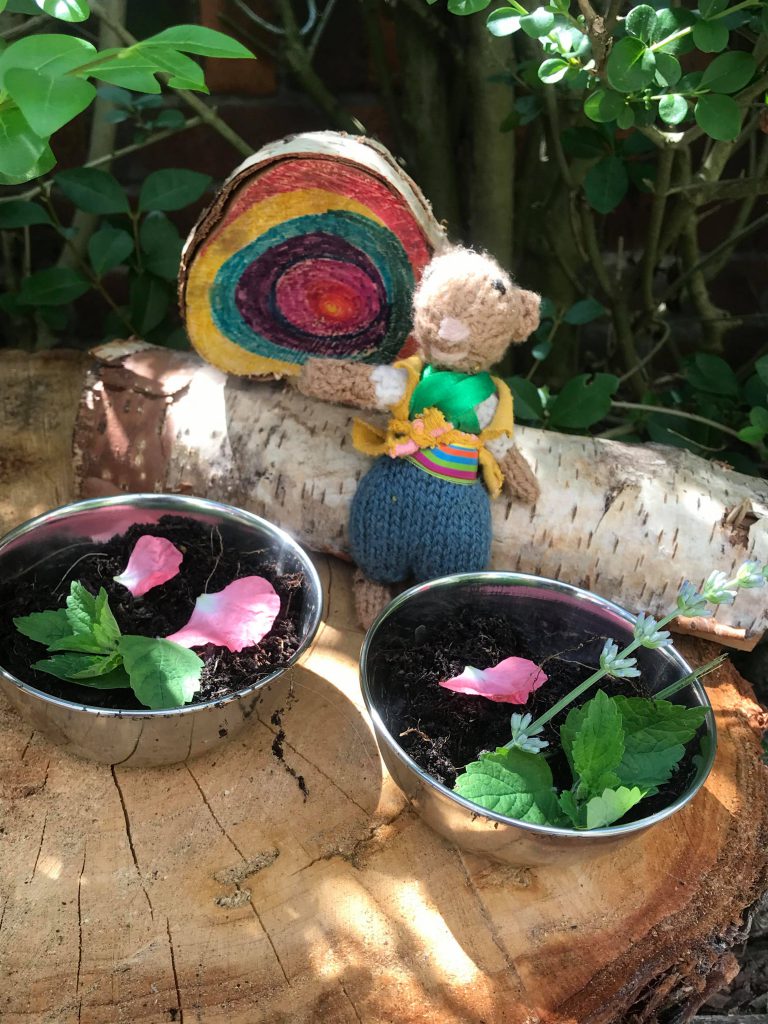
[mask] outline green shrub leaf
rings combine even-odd
[[[584,103],[585,114],[593,121],[599,123],[606,123],[615,120],[624,108],[625,100],[622,94],[604,89],[597,89],[588,96]]]
[[[140,192],[139,201],[139,209],[143,211],[155,210],[168,211],[178,210],[199,199],[211,182],[211,176],[193,171],[181,169],[167,169],[154,172],[145,179]]]
[[[549,408],[552,426],[570,429],[585,429],[603,419],[611,408],[611,397],[618,388],[618,378],[612,374],[598,373],[592,377],[588,374],[579,375],[566,383]]]
[[[659,102],[659,115],[663,121],[671,125],[676,125],[685,120],[688,114],[688,103],[685,97],[678,94],[670,94],[663,97]]]
[[[130,635],[124,635],[119,642],[119,650],[130,679],[130,685],[139,701],[149,708],[158,709],[178,707],[190,702],[199,689],[203,662],[194,652],[180,645],[164,639]]]
[[[713,93],[701,97],[696,104],[695,111],[695,118],[698,125],[711,137],[720,141],[731,141],[736,139],[740,133],[742,114],[738,105],[732,97]]]
[[[35,0],[36,6],[45,13],[59,20],[72,23],[82,22],[88,19],[90,12],[89,6],[86,0]]]
[[[169,308],[171,295],[167,284],[151,274],[146,273],[135,277],[131,284],[130,295],[130,303],[131,321],[139,332],[146,334],[159,325],[164,318]]]
[[[132,236],[127,231],[113,227],[109,225],[105,225],[91,236],[88,243],[88,251],[91,264],[98,277],[124,262],[133,251],[134,243]]]
[[[677,7],[671,8],[667,7],[656,11],[657,16],[651,44],[657,44],[674,35],[683,28],[691,26],[695,20],[693,13],[683,8]],[[668,54],[677,55],[686,53],[693,49],[693,43],[690,33],[665,44],[662,51],[655,51],[657,55],[661,52]]]
[[[618,157],[611,155],[603,158],[588,171],[584,181],[584,190],[590,205],[600,213],[607,214],[616,208],[625,196],[629,185],[629,180],[626,168],[623,161]]]
[[[606,308],[599,302],[593,298],[587,298],[576,302],[567,310],[563,316],[563,322],[574,325],[580,325],[589,323],[607,314]]]
[[[749,418],[752,425],[766,433],[768,433],[768,409],[761,407],[755,407],[750,410]]]
[[[33,170],[46,147],[47,140],[38,136],[28,123],[19,110],[12,108],[0,112],[0,172],[14,178],[26,180]]]
[[[89,282],[73,269],[62,267],[54,267],[36,272],[24,279],[18,294],[19,304],[33,306],[59,306],[72,302],[91,288]]]
[[[707,353],[697,353],[690,364],[686,367],[685,374],[686,378],[693,388],[713,394],[733,397],[737,396],[739,389],[739,384],[735,373],[724,359]]]
[[[694,25],[692,34],[694,43],[699,50],[706,53],[717,53],[725,49],[728,44],[730,32],[723,20],[712,21],[700,20]]]
[[[152,48],[149,52],[150,59],[154,60],[158,67],[170,75],[168,85],[174,88],[185,88],[208,93],[204,78],[204,72],[200,65],[185,54],[169,47],[157,47]]]
[[[221,32],[198,25],[185,24],[168,28],[140,43],[143,49],[161,46],[209,57],[226,58],[254,58],[254,54],[238,41]],[[491,0],[463,0],[463,5],[474,7],[471,11],[455,11],[451,5],[456,0],[449,0],[449,8],[454,13],[474,13],[487,7]]]
[[[4,83],[4,76],[10,68],[27,68],[49,77],[57,78],[90,61],[96,53],[96,48],[90,43],[78,37],[55,33],[31,35],[14,42],[7,46],[0,56],[0,83]]]
[[[635,112],[632,107],[627,105],[622,110],[619,114],[616,121],[618,128],[625,130],[629,129],[635,124],[636,118]]]
[[[704,71],[701,81],[701,87],[720,94],[735,93],[747,85],[753,77],[757,67],[754,57],[746,52],[739,51],[722,54],[715,58]]]
[[[58,173],[54,179],[56,184],[75,206],[88,212],[102,214],[128,213],[130,209],[127,199],[122,187],[112,175],[102,170],[91,168],[76,168]]]
[[[178,275],[180,259],[183,242],[176,228],[163,213],[156,211],[145,216],[140,229],[140,243],[144,255],[143,264],[147,271],[165,280],[174,281]]]
[[[137,47],[127,51],[116,48],[110,51],[101,51],[102,62],[89,71],[90,76],[128,90],[157,95],[161,93],[161,86],[155,75],[162,70],[157,61]],[[104,55],[112,53],[112,60],[103,60]]]
[[[485,9],[489,6],[490,0],[448,0],[448,10],[455,15],[465,16],[477,13]]]
[[[489,32],[496,37],[502,37],[510,35],[519,30],[521,19],[520,13],[514,8],[510,7],[496,9],[489,14],[486,22]]]
[[[748,444],[755,445],[760,445],[763,441],[766,435],[766,430],[754,425],[749,425],[737,431],[739,439]]]
[[[507,378],[507,383],[513,396],[513,404],[515,420],[538,422],[543,418],[544,410],[539,391],[532,382],[521,377]]]
[[[612,48],[606,64],[606,70],[609,83],[617,91],[625,93],[634,92],[642,89],[653,81],[656,65],[654,53],[638,38],[628,36],[619,40]]]
[[[699,0],[698,8],[703,18],[708,19],[726,10],[729,0]]]
[[[18,199],[0,203],[0,229],[10,229],[35,225],[53,225],[50,217],[44,209],[34,202]]]
[[[552,29],[555,23],[555,15],[550,11],[543,7],[538,7],[530,14],[521,18],[520,22],[520,26],[527,35],[532,38],[538,38],[542,36],[546,36]]]
[[[655,53],[656,66],[655,79],[658,84],[665,87],[674,87],[680,80],[682,76],[682,68],[679,61],[672,55],[661,51]]]
[[[633,8],[626,16],[625,27],[627,36],[635,37],[647,44],[652,43],[657,20],[656,12],[652,6],[642,4]]]
[[[6,89],[19,108],[32,129],[40,136],[48,137],[87,108],[96,96],[96,89],[88,82],[72,76],[50,77],[26,68],[11,68],[6,72],[4,83]]]
[[[571,67],[568,62],[560,58],[553,58],[543,61],[539,68],[537,73],[540,80],[546,84],[554,84],[562,80]]]

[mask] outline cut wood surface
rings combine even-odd
[[[346,555],[348,510],[358,482],[373,462],[353,449],[350,437],[353,411],[307,398],[286,384],[228,377],[193,356],[129,342],[105,346],[87,381],[75,441],[79,485],[84,496],[142,490],[194,493],[223,500],[261,514],[286,529],[311,549]],[[636,445],[517,427],[518,446],[535,469],[542,493],[534,507],[503,498],[493,502],[492,567],[538,574],[583,586],[632,610],[663,614],[670,609],[683,578],[700,583],[713,568],[729,572],[750,557],[768,563],[768,484],[675,448]],[[718,629],[723,644],[753,646],[768,626],[768,587],[741,596],[732,606],[720,606],[712,622],[697,620],[697,627]]]
[[[353,625],[349,566],[327,556],[318,559],[328,600],[326,618],[310,656],[288,684],[273,686],[245,731],[206,758],[156,771],[112,768],[71,759],[33,731],[0,701],[0,1018],[4,1024],[225,1024],[651,1024],[690,1020],[707,995],[731,979],[746,912],[768,886],[768,792],[758,736],[764,717],[748,686],[729,665],[707,679],[721,735],[717,763],[705,788],[683,811],[616,851],[562,867],[513,869],[464,855],[424,826],[408,808],[380,763],[358,690],[356,661],[362,637]],[[3,528],[72,496],[67,487],[69,448],[65,407],[81,371],[76,358],[0,356],[1,459],[0,521]],[[679,645],[696,662],[712,655],[713,645],[686,638]],[[286,766],[305,776],[307,800]]]

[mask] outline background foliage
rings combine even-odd
[[[516,394],[516,416],[526,424],[683,446],[751,472],[763,471],[768,457],[768,372],[766,263],[768,168],[768,4],[763,0],[662,0],[641,4],[559,0],[537,7],[512,0],[295,0],[215,0],[219,28],[240,41],[179,24],[136,42],[125,28],[125,0],[0,0],[0,31],[8,42],[0,58],[0,131],[38,141],[0,148],[0,175],[24,183],[0,189],[0,235],[6,293],[0,301],[0,315],[7,343],[39,348],[139,333],[160,344],[185,345],[172,294],[182,234],[212,181],[193,166],[152,172],[127,196],[115,159],[203,123],[234,163],[264,139],[245,140],[200,94],[207,89],[197,57],[243,55],[242,43],[278,72],[282,89],[305,96],[306,123],[277,124],[271,135],[298,128],[332,127],[378,134],[406,163],[455,237],[485,247],[545,297],[541,329],[503,368]],[[86,166],[59,169],[51,163],[59,129],[72,119],[91,124]],[[357,95],[341,93],[338,82],[345,59],[362,60],[381,115],[368,125]],[[47,64],[24,57],[45,46]],[[254,124],[265,110],[253,102]]]

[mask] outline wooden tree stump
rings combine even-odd
[[[206,758],[156,771],[111,768],[69,758],[29,729],[5,703],[0,703],[0,1018],[4,1024],[161,1024],[311,1024],[608,1024],[683,1021],[736,971],[731,948],[739,939],[748,908],[768,886],[768,773],[760,761],[759,729],[764,718],[748,686],[729,665],[707,678],[721,736],[716,766],[704,790],[684,810],[619,850],[566,867],[512,869],[464,855],[431,831],[410,811],[381,766],[358,691],[356,661],[362,636],[353,626],[349,566],[322,555],[318,561],[328,599],[327,617],[307,662],[294,673],[293,686],[272,686],[247,730]],[[28,357],[13,353],[0,355],[0,527],[72,497],[68,476],[70,432],[82,373],[79,356]],[[696,663],[712,654],[712,645],[685,638],[682,652]],[[306,800],[287,767],[304,776],[309,793]]]

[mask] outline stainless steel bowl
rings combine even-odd
[[[582,857],[585,852],[602,852],[614,845],[630,841],[650,826],[670,816],[688,803],[702,786],[711,769],[715,757],[716,731],[714,715],[703,687],[697,682],[673,698],[690,706],[700,705],[709,708],[705,724],[707,750],[687,790],[669,806],[643,819],[589,832],[531,824],[491,812],[454,793],[429,775],[405,753],[382,716],[381,701],[387,686],[386,664],[380,656],[394,638],[451,609],[469,602],[476,611],[503,615],[515,625],[536,621],[538,649],[531,655],[536,662],[556,652],[573,648],[590,636],[614,638],[621,647],[631,640],[635,617],[618,606],[582,589],[549,579],[508,572],[487,572],[444,577],[412,588],[395,599],[370,627],[362,648],[360,668],[362,695],[372,720],[379,749],[390,774],[425,822],[463,849],[521,867]],[[690,673],[691,668],[674,649],[640,649],[636,653],[644,681],[654,693]]]
[[[124,532],[135,524],[154,524],[165,514],[181,515],[202,524],[217,526],[225,543],[249,550],[261,547],[268,549],[279,568],[287,572],[303,571],[306,579],[300,621],[301,643],[289,665],[226,697],[170,710],[120,711],[69,702],[50,695],[24,682],[0,666],[0,689],[16,709],[35,728],[73,754],[105,763],[139,767],[157,766],[187,760],[209,751],[240,730],[254,711],[264,687],[287,680],[286,673],[310,645],[316,633],[322,614],[322,587],[315,568],[302,548],[286,533],[256,515],[212,501],[176,495],[138,494],[83,501],[59,508],[24,523],[0,539],[0,578],[24,585],[25,575],[43,559],[69,545],[89,547]]]

